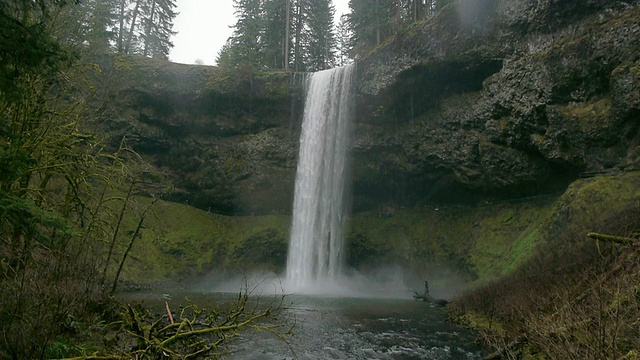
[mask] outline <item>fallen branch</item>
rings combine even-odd
[[[169,302],[165,302],[166,308],[168,315],[171,324],[175,324],[173,323],[175,322],[168,303]]]
[[[634,245],[637,241],[638,243],[638,239],[610,235],[590,232],[592,233],[587,233],[587,237],[597,240],[604,241],[612,242],[623,245],[629,246],[630,245]]]
[[[168,315],[152,322],[148,320],[150,313],[141,307],[127,306],[121,326],[122,334],[127,336],[132,346],[135,350],[125,355],[140,359],[153,359],[164,356],[179,359],[190,359],[214,355],[231,339],[239,336],[244,329],[252,329],[258,331],[268,331],[286,342],[285,336],[291,332],[283,327],[287,324],[266,321],[273,320],[281,308],[282,300],[262,309],[254,308],[247,311],[248,294],[241,294],[232,310],[222,311],[201,309],[194,303],[188,306],[182,307],[174,319],[168,303],[165,304]],[[135,340],[135,346],[131,341]]]

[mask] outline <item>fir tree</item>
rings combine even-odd
[[[336,65],[342,66],[350,62],[350,55],[352,47],[351,44],[351,39],[353,36],[349,21],[349,14],[342,14],[336,30],[337,42]]]
[[[349,6],[351,10],[350,21],[353,31],[353,36],[352,43],[356,54],[365,54],[380,44],[388,37],[394,34],[397,26],[397,20],[398,14],[401,14],[397,0],[349,0]]]
[[[287,18],[287,7],[290,6],[290,0],[264,0],[264,34],[262,38],[264,66],[273,69],[284,69],[288,68],[289,54],[289,49],[287,44],[291,42],[290,33],[287,28],[291,26]]]
[[[85,12],[84,26],[86,27],[86,32],[84,36],[89,52],[94,53],[102,53],[110,51],[113,43],[116,39],[117,35],[115,25],[118,20],[116,11],[118,5],[117,1],[111,0],[86,0],[82,3],[82,8]]]
[[[307,67],[310,70],[315,71],[329,68],[335,66],[336,38],[333,25],[333,21],[335,13],[335,8],[330,0],[309,0],[306,17],[307,21],[308,58]]]
[[[262,1],[258,0],[234,0],[235,14],[238,20],[234,26],[234,32],[230,40],[229,53],[227,56],[234,58],[231,62],[246,64],[253,68],[258,68],[262,62],[262,51],[261,36],[263,33]]]
[[[142,51],[142,56],[149,56],[155,58],[168,59],[169,50],[174,46],[170,39],[175,33],[173,30],[173,21],[177,15],[175,11],[176,5],[175,0],[148,0],[142,8],[142,13],[141,22],[144,26],[144,33],[140,35],[143,44]]]

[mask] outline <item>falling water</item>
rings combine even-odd
[[[325,288],[336,280],[341,273],[344,255],[344,226],[346,218],[346,199],[348,195],[345,188],[347,175],[347,149],[349,138],[349,121],[352,114],[352,102],[351,87],[354,65],[313,73],[309,79],[300,142],[300,147],[294,197],[293,219],[287,266],[287,283],[291,290],[299,292],[314,292],[320,287]]]

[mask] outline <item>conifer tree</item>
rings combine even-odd
[[[348,14],[341,15],[336,31],[337,41],[336,65],[342,66],[350,62],[350,55],[352,47],[351,45],[352,31],[350,26]]]
[[[94,53],[102,53],[110,51],[113,42],[116,38],[116,33],[115,24],[117,20],[117,16],[116,12],[117,2],[113,0],[86,0],[81,3],[81,8],[85,13],[83,24],[86,30],[84,36],[85,41],[89,52]]]
[[[263,32],[262,0],[234,0],[235,14],[238,20],[234,26],[234,32],[231,38],[229,51],[231,51],[230,56],[235,59],[237,63],[242,63],[248,65],[253,68],[257,68],[261,63],[262,47],[261,40],[261,36]]]
[[[304,64],[304,57],[303,59],[304,51],[304,35],[303,31],[304,25],[304,18],[306,3],[304,0],[294,0],[294,9],[293,13],[294,19],[294,52],[293,57],[294,69],[296,72],[301,71],[305,71]]]
[[[167,59],[170,49],[174,46],[170,39],[175,33],[173,30],[173,21],[177,15],[175,11],[176,5],[175,0],[148,0],[143,4],[141,21],[144,26],[144,32],[141,36],[141,40],[143,44],[142,51],[143,56],[149,56],[154,58]]]
[[[306,17],[307,21],[307,29],[308,53],[307,68],[312,71],[315,71],[329,68],[335,66],[336,38],[333,23],[335,12],[335,8],[331,0],[309,0]]]
[[[135,35],[136,27],[138,23],[138,18],[140,11],[140,7],[143,1],[144,0],[135,0],[135,5],[131,13],[131,18],[129,24],[129,29],[127,34],[125,42],[122,53],[129,54],[132,48],[134,48],[137,42],[137,38]]]
[[[333,21],[335,10],[331,0],[234,0],[237,20],[233,34],[218,54],[217,65],[237,68],[241,66],[246,69],[281,69],[288,70],[291,65],[295,71],[313,71],[327,68],[335,65],[337,43]]]
[[[264,35],[262,40],[264,64],[267,68],[274,69],[288,69],[289,53],[288,43],[290,43],[290,22],[287,16],[290,6],[290,0],[264,0]]]
[[[398,22],[394,20],[400,12],[399,5],[397,0],[349,0],[349,6],[351,10],[350,21],[353,31],[353,37],[352,41],[354,48],[355,54],[365,54],[383,42],[388,37],[394,34],[396,30],[394,26]]]
[[[120,33],[117,37],[117,45],[119,52],[130,54],[138,54],[155,58],[167,59],[169,51],[173,46],[171,38],[175,33],[173,30],[173,21],[178,14],[175,10],[176,6],[175,0],[135,0],[132,9],[126,10],[124,0],[118,0],[123,2],[119,3],[118,14],[120,17],[119,24]],[[126,36],[122,31],[126,29]]]

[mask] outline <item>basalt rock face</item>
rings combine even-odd
[[[111,140],[111,148],[116,149],[124,137],[125,143],[166,176],[175,187],[175,191],[165,196],[170,200],[186,203],[207,210],[230,215],[245,214],[284,213],[291,208],[297,153],[297,133],[302,81],[286,74],[263,74],[259,77],[252,77],[246,74],[226,72],[214,67],[177,64],[134,57],[110,56],[95,60],[101,71],[97,79],[104,105],[100,118],[100,130]]]
[[[623,170],[635,167],[638,157],[640,114],[640,8],[637,1],[588,1],[463,0],[444,9],[440,14],[403,32],[358,63],[358,94],[360,101],[354,150],[355,204],[364,208],[383,202],[412,205],[434,202],[476,202],[482,199],[517,197],[552,192],[562,189],[582,172]]]
[[[386,207],[473,203],[551,193],[562,190],[584,172],[633,169],[640,158],[640,10],[639,0],[460,0],[429,19],[414,25],[383,44],[357,63],[357,115],[353,148],[353,202],[355,210]],[[130,57],[108,57],[97,61],[101,68],[100,85],[107,104],[101,117],[101,129],[111,138],[114,149],[126,134],[126,143],[168,176],[176,188],[170,199],[228,214],[288,212],[291,208],[303,100],[302,79],[279,73],[255,75],[224,71],[213,67],[174,64]]]

